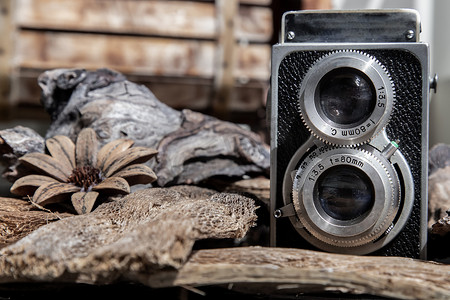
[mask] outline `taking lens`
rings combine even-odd
[[[355,219],[370,211],[374,204],[375,200],[374,188],[372,182],[368,176],[358,168],[350,166],[340,165],[328,169],[319,177],[315,186],[315,195],[324,211],[327,214],[333,218],[339,220],[346,221]]]
[[[326,118],[337,124],[346,125],[358,125],[367,120],[375,108],[376,102],[376,94],[375,89],[370,79],[362,72],[356,69],[347,67],[335,69],[326,74],[320,81],[318,87],[318,104],[320,109]]]

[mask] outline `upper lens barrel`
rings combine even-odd
[[[318,102],[319,108],[328,119],[337,124],[346,125],[358,125],[367,120],[373,111],[376,104],[376,93],[373,85],[370,79],[362,72],[353,68],[339,68],[333,70],[324,76],[320,81],[318,85]]]
[[[329,144],[354,146],[363,144],[369,141],[386,126],[389,121],[395,97],[394,87],[387,71],[379,62],[369,55],[355,51],[337,51],[324,56],[311,66],[303,78],[299,92],[298,102],[302,119],[311,133],[319,139]]]

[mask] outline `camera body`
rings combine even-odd
[[[273,46],[270,100],[271,148],[271,227],[270,238],[272,246],[317,249],[330,252],[361,255],[367,254],[426,258],[427,220],[428,108],[430,90],[428,45],[419,42],[420,25],[418,14],[413,10],[356,10],[352,11],[297,11],[284,13],[280,43]]]

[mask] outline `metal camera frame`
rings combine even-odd
[[[272,70],[270,98],[271,149],[271,210],[274,214],[270,221],[270,240],[272,246],[277,246],[276,235],[277,217],[289,217],[294,228],[311,244],[326,251],[356,254],[365,254],[370,253],[387,245],[402,229],[409,217],[414,200],[413,180],[408,164],[401,151],[397,151],[388,159],[399,166],[405,184],[403,193],[405,201],[401,206],[400,214],[394,226],[389,228],[383,227],[385,235],[373,244],[364,244],[351,248],[334,246],[316,237],[311,237],[310,230],[317,230],[310,227],[305,234],[305,227],[299,220],[304,217],[301,211],[306,209],[312,212],[311,207],[305,208],[286,200],[291,198],[291,191],[302,179],[297,165],[303,156],[314,147],[318,148],[324,145],[323,140],[342,145],[342,141],[331,139],[332,133],[321,130],[320,123],[321,116],[316,120],[303,120],[306,125],[312,127],[311,132],[318,132],[305,141],[291,160],[283,178],[277,178],[278,90],[278,72],[280,64],[286,56],[294,52],[307,51],[353,51],[403,49],[413,54],[421,61],[422,75],[422,96],[424,100],[421,119],[424,124],[428,124],[428,104],[430,84],[429,77],[429,50],[427,44],[419,42],[420,24],[417,12],[413,10],[386,10],[378,11],[370,10],[366,11],[299,11],[286,13],[283,17],[281,37],[281,43],[273,46],[272,57]],[[427,224],[427,215],[428,135],[428,126],[422,126],[421,160],[421,175],[420,234],[420,256],[426,258]],[[370,141],[366,144],[367,137],[352,140],[340,150],[357,145],[363,145],[360,147],[379,156],[391,142],[383,128],[387,122],[385,111],[380,115],[380,126],[372,132]],[[328,221],[316,209],[312,217],[325,222],[312,221],[317,227],[338,225]],[[283,207],[276,207],[278,194],[276,181],[283,180]],[[373,80],[385,80],[384,75],[379,76],[382,69],[375,65],[369,78]],[[316,83],[325,72],[313,71],[311,77],[311,82]],[[348,25],[341,21],[342,14],[346,15]],[[360,22],[362,15],[367,16],[364,22]],[[397,20],[395,24],[388,23],[393,19]],[[359,24],[350,29],[349,24]],[[376,205],[383,202],[380,197]],[[314,111],[312,107],[302,107]],[[351,234],[358,234],[356,229]],[[377,175],[381,171],[374,170]],[[299,97],[303,95],[301,90]]]

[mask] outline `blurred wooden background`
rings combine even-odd
[[[208,113],[232,121],[260,125],[264,118],[265,104],[270,74],[270,59],[271,45],[277,41],[281,14],[286,10],[301,9],[301,0],[216,0],[190,1],[154,0],[150,1],[130,0],[0,0],[0,121],[29,120],[38,119],[44,128],[49,119],[40,107],[40,90],[37,84],[37,76],[46,69],[61,68],[75,68],[94,69],[106,67],[124,73],[130,80],[144,84],[150,88],[160,100],[177,109],[187,108]],[[329,0],[312,1],[303,0],[304,8],[329,7]]]
[[[36,78],[45,70],[56,68],[82,68],[86,69],[109,68],[122,72],[132,81],[146,85],[163,102],[177,109],[188,108],[234,122],[248,125],[268,142],[268,134],[265,119],[265,102],[269,86],[271,46],[278,41],[282,13],[289,10],[321,8],[331,8],[330,0],[144,0],[0,0],[0,130],[18,125],[28,126],[44,136],[50,123],[49,117],[40,104],[40,90]],[[0,195],[8,194],[10,184],[0,177]],[[4,170],[0,164],[0,173]]]

